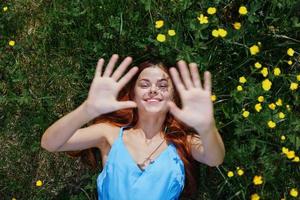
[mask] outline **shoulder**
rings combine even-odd
[[[102,140],[101,140],[99,145],[101,146],[106,144],[109,143],[110,147],[118,137],[119,133],[120,127],[117,126],[109,123],[99,123],[101,124],[95,124],[96,126],[98,125],[99,131],[100,133],[100,131],[104,133],[104,136]]]

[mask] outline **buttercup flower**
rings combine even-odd
[[[240,6],[239,10],[239,14],[244,15],[246,15],[248,12],[246,7],[244,6]]]
[[[300,74],[296,76],[298,82],[299,81],[300,81]]]
[[[276,100],[276,105],[278,106],[282,106],[282,102],[281,98],[278,98],[277,102]]]
[[[228,171],[227,176],[230,177],[234,176],[234,173],[232,171]]]
[[[286,139],[286,138],[283,134],[281,137],[282,142],[283,141],[287,140]]]
[[[200,14],[200,16],[196,18],[198,19],[200,24],[207,24],[208,22],[208,17],[203,15],[204,14]]]
[[[37,180],[39,181],[36,181],[36,186],[38,187],[42,186],[43,182],[41,180]]]
[[[262,83],[262,87],[265,91],[269,91],[271,89],[272,83],[272,82],[267,79],[265,79]]]
[[[262,176],[256,176],[258,175],[254,176],[253,181],[253,182],[255,185],[259,185],[263,183],[263,182],[262,178],[263,180]]]
[[[242,91],[243,89],[241,85],[238,85],[237,88],[238,91]]]
[[[276,106],[274,103],[269,104],[268,106],[271,110],[275,110]]]
[[[291,111],[290,105],[287,104],[286,107],[288,111]]]
[[[160,28],[164,25],[164,21],[163,20],[159,20],[155,22],[155,28]]]
[[[168,30],[168,35],[173,36],[177,35],[176,34],[175,30],[171,29],[172,30]]]
[[[268,124],[269,128],[275,128],[276,127],[276,123],[270,120],[269,122],[268,120]]]
[[[5,13],[8,9],[8,7],[6,5],[4,8],[3,6],[3,10]]]
[[[234,29],[239,30],[241,27],[241,23],[239,22],[235,22],[233,25]]]
[[[264,101],[264,97],[263,96],[259,96],[257,100],[260,102],[263,102]]]
[[[263,76],[266,77],[267,77],[268,73],[268,68],[265,67],[260,71]]]
[[[242,115],[243,115],[243,117],[247,118],[249,115],[250,114],[249,111],[244,111]]]
[[[294,162],[299,162],[300,160],[298,156],[294,156],[296,157],[291,161]]]
[[[262,67],[262,65],[258,62],[255,63],[255,68],[257,68],[258,69]]]
[[[225,29],[221,28],[218,29],[219,36],[224,37],[227,35],[227,31]]]
[[[259,47],[256,45],[252,45],[254,46],[251,46],[249,50],[250,50],[251,55],[255,55],[260,52]]]
[[[292,188],[290,191],[290,195],[294,197],[298,197],[298,192],[297,188]]]
[[[292,82],[290,85],[290,90],[294,90],[298,89],[298,83],[296,83]]]
[[[237,172],[238,175],[241,176],[245,173],[244,172],[242,169],[238,169]]]
[[[290,48],[287,50],[287,54],[290,56],[293,56],[295,52],[292,48]]]
[[[239,82],[241,83],[245,83],[247,81],[245,77],[243,76],[239,78]]]
[[[295,156],[295,152],[293,151],[288,151],[286,154],[286,155],[288,158],[289,159],[293,159]]]
[[[288,148],[284,147],[282,147],[282,152],[283,154],[287,154],[289,150]]]
[[[285,114],[283,112],[279,112],[278,117],[279,115],[280,120],[281,119],[285,118]]]
[[[214,102],[216,99],[216,95],[211,95],[211,100]]]
[[[281,69],[277,67],[273,69],[275,70],[273,72],[275,76],[279,76],[281,72],[280,70]]]
[[[260,196],[256,193],[255,193],[251,195],[251,200],[260,200]]]
[[[290,59],[288,62],[289,65],[292,65],[293,63]]]
[[[258,112],[260,112],[262,108],[261,103],[257,103],[255,106],[255,110]]]
[[[212,36],[217,37],[219,37],[219,33],[218,30],[214,29],[212,32]]]
[[[156,39],[160,42],[164,42],[166,40],[166,36],[163,34],[158,34]]]
[[[11,40],[10,39],[9,44],[10,46],[14,46],[15,45],[15,41]]]
[[[207,13],[211,15],[215,14],[217,10],[215,7],[210,7],[207,9]]]

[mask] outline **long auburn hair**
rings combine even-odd
[[[193,158],[191,152],[191,145],[187,139],[187,135],[191,135],[193,137],[199,137],[195,130],[186,126],[181,122],[177,120],[168,112],[162,127],[167,127],[165,138],[168,143],[170,142],[174,144],[180,157],[184,164],[185,172],[186,176],[185,181],[185,186],[183,192],[181,193],[181,197],[185,196],[187,197],[195,195],[197,190],[197,182],[194,176],[196,168],[197,162]],[[135,126],[139,120],[138,115],[137,108],[129,108],[107,113],[97,117],[88,124],[90,125],[100,123],[109,123],[114,126],[120,127],[125,126]],[[147,60],[138,65],[139,70],[119,93],[117,100],[121,101],[125,101],[129,100],[133,101],[134,97],[134,90],[136,82],[140,73],[146,68],[156,65],[165,72],[171,77],[167,66],[160,61],[154,60]],[[79,151],[70,151],[66,153],[72,157],[80,157],[84,160],[94,169],[98,168],[98,163],[95,151],[95,148],[92,148]],[[181,103],[178,92],[176,91],[174,86],[174,93],[173,100],[176,105],[181,109]],[[171,78],[173,85],[175,84]]]

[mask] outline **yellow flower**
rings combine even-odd
[[[264,67],[260,72],[264,77],[267,77],[268,73],[268,68]]]
[[[255,193],[251,195],[251,200],[259,200],[260,198],[260,196],[256,193]]]
[[[224,37],[227,35],[227,31],[225,29],[221,28],[218,29],[219,36]]]
[[[280,70],[281,69],[277,67],[273,69],[275,70],[273,72],[275,76],[279,76],[281,72]]]
[[[289,149],[285,147],[282,147],[282,153],[287,154],[289,151]]]
[[[246,7],[244,6],[240,6],[239,10],[239,14],[244,15],[248,14],[246,13],[248,12]]]
[[[262,65],[258,62],[255,63],[255,68],[257,68],[258,69],[262,67]]]
[[[207,24],[208,22],[208,17],[203,15],[204,14],[200,14],[200,16],[196,18],[198,19],[200,24]]]
[[[280,97],[276,102],[277,107],[278,106],[282,106],[282,101]]]
[[[162,27],[164,25],[164,21],[163,20],[159,20],[155,22],[155,28],[157,28],[157,29]]]
[[[166,40],[166,36],[163,34],[158,34],[156,39],[160,42],[164,42]]]
[[[255,106],[256,111],[259,112],[260,112],[260,111],[262,108],[261,103],[257,103]]]
[[[244,88],[240,85],[238,85],[237,88],[238,91],[242,91],[243,89]]]
[[[3,10],[5,13],[8,9],[8,7],[6,5],[4,8],[3,6]]]
[[[245,83],[247,81],[245,77],[243,76],[239,78],[239,82],[241,83]]]
[[[255,54],[259,53],[259,51],[260,51],[258,46],[256,45],[252,45],[254,46],[251,46],[249,50],[250,50],[251,55],[257,55]]]
[[[265,79],[262,83],[262,87],[265,91],[269,91],[271,89],[272,83],[272,82],[267,79]]]
[[[211,100],[214,102],[216,99],[216,95],[211,95]]]
[[[285,114],[282,112],[281,111],[278,115],[280,119],[281,119],[285,118]]]
[[[298,156],[294,156],[296,157],[291,161],[294,162],[299,162],[299,157]]]
[[[217,37],[219,37],[219,33],[218,30],[214,29],[212,32],[212,36]]]
[[[233,25],[234,29],[239,30],[241,27],[241,23],[239,22],[235,22]]]
[[[177,35],[176,34],[175,30],[171,29],[172,30],[168,30],[168,35],[173,36]]]
[[[287,104],[286,107],[288,111],[291,111],[290,105]]]
[[[254,176],[253,181],[253,182],[255,185],[259,185],[263,183],[262,176],[256,176],[258,175]]]
[[[297,188],[292,188],[290,191],[290,195],[294,197],[297,197],[298,196],[298,192]]]
[[[300,74],[295,77],[297,77],[297,81],[300,81]]]
[[[289,65],[292,65],[293,63],[290,59],[288,62]]]
[[[292,48],[290,48],[287,50],[287,54],[290,56],[293,56],[295,52]]]
[[[36,181],[36,186],[39,187],[43,185],[41,184],[43,184],[41,180],[37,180],[39,181]]]
[[[242,115],[243,115],[243,117],[247,118],[249,115],[250,114],[249,111],[244,111]]]
[[[215,7],[210,7],[207,9],[207,13],[211,15],[215,14],[217,10]]]
[[[17,199],[13,197],[12,200],[16,200]]]
[[[276,123],[270,120],[268,123],[269,128],[275,128],[276,127]]]
[[[14,46],[15,45],[15,41],[11,40],[10,39],[9,44],[10,46]]]
[[[268,106],[271,110],[275,110],[276,106],[274,103],[269,104]]]
[[[237,173],[240,177],[241,176],[244,174],[244,171],[241,169],[238,169]]]
[[[286,154],[286,155],[288,158],[289,159],[293,159],[295,156],[295,152],[293,151],[288,151]]]
[[[283,134],[281,137],[282,142],[283,141],[287,140],[286,139],[286,138]]]
[[[264,101],[264,97],[263,96],[259,96],[257,100],[260,102],[263,102]]]
[[[232,171],[228,171],[227,176],[230,177],[234,176],[234,173]]]
[[[298,83],[296,83],[292,82],[290,85],[290,90],[296,90],[298,87]]]

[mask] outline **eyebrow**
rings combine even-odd
[[[163,79],[159,79],[157,82],[163,81],[167,81],[167,79],[165,78],[161,78]],[[139,80],[141,81],[148,81],[149,83],[149,80],[144,78],[144,79]]]

